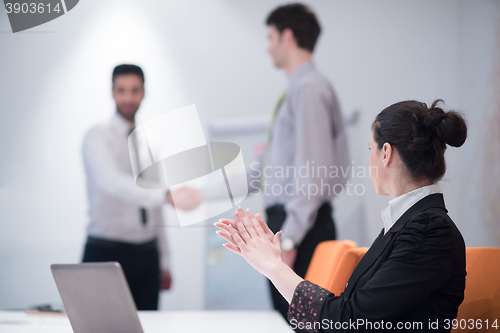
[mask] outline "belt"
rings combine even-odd
[[[122,242],[118,241],[114,241],[88,236],[87,239],[87,244],[93,246],[104,247],[110,249],[127,251],[134,252],[148,252],[153,250],[157,250],[157,242],[156,238],[150,241],[145,242],[136,244],[132,243]]]

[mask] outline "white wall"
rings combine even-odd
[[[492,127],[499,129],[500,102],[499,98],[500,86],[500,1],[484,1],[474,2],[464,1],[460,9],[460,32],[459,69],[460,77],[458,89],[460,107],[467,112],[469,124],[469,133],[468,142],[461,148],[457,158],[457,171],[456,176],[453,180],[455,184],[455,200],[451,217],[455,217],[466,240],[467,246],[500,246],[500,218],[498,214],[498,207],[500,192],[500,166],[498,162],[500,157],[498,130],[492,131]],[[494,155],[489,160],[497,161],[495,166],[485,165],[485,158],[489,155]],[[493,202],[495,208],[486,206]],[[492,138],[496,141],[487,143]],[[496,112],[497,118],[493,118]]]
[[[80,148],[83,135],[90,126],[108,118],[113,112],[110,78],[112,67],[121,62],[137,63],[145,69],[147,94],[141,109],[139,122],[181,106],[196,103],[204,127],[213,119],[254,114],[269,114],[285,83],[284,75],[275,69],[265,51],[267,40],[264,20],[267,13],[281,1],[152,1],[84,0],[67,15],[24,33],[11,34],[5,11],[0,11],[0,170],[0,308],[17,308],[39,303],[60,301],[48,266],[55,262],[78,262],[81,258],[85,233],[87,203]],[[406,99],[418,99],[430,103],[436,98],[443,98],[449,106],[463,111],[469,119],[471,134],[464,148],[448,151],[449,171],[444,186],[450,213],[463,232],[468,245],[498,246],[477,217],[481,199],[472,189],[475,185],[467,181],[474,153],[481,147],[481,124],[493,108],[487,99],[492,90],[490,83],[495,54],[498,13],[497,3],[491,0],[463,1],[420,1],[380,0],[376,1],[308,1],[319,16],[324,29],[316,53],[316,64],[334,84],[344,110],[360,109],[362,113],[360,122],[351,134],[351,151],[356,166],[368,164],[369,127],[376,114],[391,103]],[[205,253],[203,228],[169,228],[167,232],[172,245],[174,272],[174,290],[162,296],[162,309],[199,309],[203,307],[203,280]],[[381,228],[380,212],[389,199],[375,195],[369,179],[364,179],[367,191],[361,200],[364,210],[364,231],[373,238]]]

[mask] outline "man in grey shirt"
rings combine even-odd
[[[321,29],[314,14],[305,6],[298,3],[279,7],[268,16],[267,21],[269,36],[269,52],[273,59],[275,66],[284,70],[288,77],[287,89],[280,99],[273,115],[268,141],[263,157],[263,164],[258,177],[250,181],[251,189],[263,191],[268,225],[273,232],[283,231],[281,239],[283,252],[283,259],[299,276],[304,277],[316,245],[322,241],[335,239],[336,237],[330,202],[335,195],[339,195],[345,191],[346,171],[350,164],[345,131],[342,116],[336,96],[330,84],[317,70],[312,61],[312,53]],[[274,306],[286,318],[288,303],[271,284],[271,289]]]

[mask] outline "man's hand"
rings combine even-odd
[[[287,251],[282,250],[282,259],[289,267],[293,269],[293,268],[297,253],[297,249],[295,247],[293,250]]]
[[[167,202],[173,206],[182,210],[186,211],[194,209],[201,203],[203,199],[203,195],[201,190],[186,186],[173,190],[169,190],[167,196]]]
[[[160,289],[165,290],[166,290],[170,289],[172,280],[169,270],[162,270],[161,273],[161,280]]]

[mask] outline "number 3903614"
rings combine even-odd
[[[52,9],[50,3],[46,4],[42,3],[5,3],[6,11],[9,14],[14,13],[16,14],[21,13],[25,14],[29,13],[33,14],[38,13],[44,13],[46,10],[49,14],[51,11],[59,13],[61,11],[60,4],[61,3],[57,3]]]

